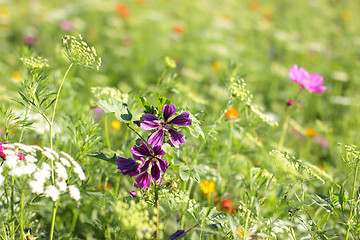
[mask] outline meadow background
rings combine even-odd
[[[144,110],[136,97],[145,97],[149,103],[156,106],[158,102],[157,94],[169,100],[182,111],[188,111],[197,119],[202,130],[182,131],[188,142],[166,159],[172,164],[166,174],[167,185],[160,201],[160,227],[158,239],[166,239],[179,229],[187,231],[185,239],[360,239],[359,196],[357,173],[359,154],[352,145],[359,145],[360,30],[358,26],[360,5],[356,0],[275,1],[215,0],[181,1],[173,0],[74,0],[0,0],[0,105],[2,112],[0,123],[0,142],[18,143],[23,122],[6,121],[7,111],[11,110],[18,120],[24,119],[25,107],[20,104],[22,83],[31,76],[20,57],[40,56],[47,59],[49,67],[44,70],[48,90],[55,94],[69,64],[63,52],[62,37],[66,35],[81,36],[90,46],[94,46],[103,63],[98,72],[78,67],[71,69],[64,84],[57,108],[54,129],[54,151],[66,151],[77,160],[87,177],[79,186],[82,199],[74,201],[64,194],[57,209],[54,239],[155,239],[153,204],[150,189],[144,203],[128,193],[135,189],[130,178],[119,173],[116,165],[91,156],[102,152],[109,158],[114,155],[131,158],[130,150],[138,136],[112,113],[98,113],[98,100],[114,90],[125,101],[135,120],[139,120]],[[322,75],[327,89],[322,95],[302,90],[293,107],[283,148],[277,149],[288,106],[287,102],[296,98],[300,87],[289,79],[288,72],[294,64]],[[30,206],[24,223],[38,239],[49,239],[52,205],[51,199],[40,197]],[[49,146],[49,133],[40,115],[31,111],[21,142],[28,145]],[[0,239],[19,239],[20,229],[13,235],[9,226],[18,224],[20,218],[7,212],[10,200],[3,194]],[[17,185],[6,180],[3,186],[22,189]],[[233,79],[243,79],[237,86]],[[15,199],[12,204],[20,204]]]

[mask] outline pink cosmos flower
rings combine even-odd
[[[295,64],[292,69],[289,70],[289,78],[294,82],[298,83],[301,87],[301,89],[304,88],[311,93],[316,93],[320,94],[324,92],[326,90],[326,86],[323,86],[323,78],[320,74],[316,73],[312,73],[310,74],[304,69],[300,67],[300,68]]]

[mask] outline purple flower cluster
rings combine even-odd
[[[149,130],[158,129],[149,137],[148,141],[149,145],[142,141],[140,146],[132,146],[131,151],[134,159],[129,159],[118,157],[117,162],[118,168],[122,174],[134,177],[136,176],[134,186],[138,188],[149,188],[151,181],[155,184],[155,182],[161,183],[161,179],[168,167],[168,162],[161,157],[165,155],[165,152],[161,149],[164,139],[165,132],[168,132],[170,140],[174,147],[178,148],[180,144],[184,144],[186,141],[185,137],[177,131],[171,128],[171,125],[184,126],[191,126],[192,121],[189,117],[190,113],[186,112],[182,113],[171,120],[169,120],[176,112],[176,106],[166,104],[162,107],[163,121],[160,120],[155,116],[151,114],[145,114],[142,118],[140,125],[144,130]],[[151,150],[149,146],[151,144]]]
[[[301,89],[304,88],[311,93],[316,93],[320,94],[324,92],[326,90],[326,86],[323,86],[323,78],[320,74],[316,73],[309,73],[304,69],[300,67],[300,68],[296,65],[294,65],[292,69],[289,70],[289,77],[292,81],[297,83],[300,85]]]

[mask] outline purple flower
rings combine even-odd
[[[130,194],[131,195],[134,197],[138,196],[137,195],[136,191],[131,191]]]
[[[160,121],[157,117],[151,114],[146,114],[142,117],[143,121],[140,126],[145,130],[149,130],[156,129],[160,127],[160,129],[156,131],[149,137],[148,141],[152,146],[156,146],[160,145],[161,146],[163,142],[165,130],[168,131],[170,140],[173,145],[177,148],[179,148],[179,144],[184,144],[186,141],[185,137],[179,132],[172,129],[170,125],[185,126],[189,126],[192,124],[192,120],[189,118],[190,112],[184,112],[169,121],[169,118],[173,116],[176,112],[176,106],[172,105],[165,104],[162,109],[163,116],[164,122]]]
[[[35,37],[31,35],[27,35],[23,37],[25,38],[23,39],[25,44],[30,46],[34,45],[35,41]]]
[[[309,74],[306,70],[300,67],[299,69],[297,65],[294,65],[292,69],[289,70],[289,76],[292,81],[297,83],[302,87],[300,88],[304,88],[307,90],[311,93],[316,93],[320,94],[324,92],[326,90],[326,86],[323,86],[323,77],[317,73],[313,73]]]
[[[119,157],[117,161],[118,168],[122,174],[132,176],[138,176],[135,180],[136,184],[134,182],[134,187],[147,188],[150,186],[150,178],[154,185],[155,181],[160,182],[163,174],[168,169],[168,163],[160,157],[165,155],[165,152],[161,148],[161,146],[154,146],[152,152],[145,142],[141,142],[141,146],[133,146],[131,150],[134,159],[127,159]],[[140,162],[140,164],[137,163]]]
[[[182,238],[186,236],[186,234],[183,234],[186,232],[183,230],[177,230],[176,232],[169,237],[169,239],[173,240]]]

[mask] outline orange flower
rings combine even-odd
[[[121,123],[118,121],[112,121],[111,123],[111,127],[117,130],[120,130],[121,128]]]
[[[104,184],[101,184],[97,187],[101,190],[104,190],[105,188]],[[111,184],[108,182],[106,186],[107,189],[112,189],[113,188]]]
[[[118,14],[124,19],[127,19],[129,17],[129,13],[130,14],[127,6],[121,3],[120,3],[118,4],[117,4],[115,9]]]
[[[235,107],[233,106],[231,106],[227,111],[225,114],[225,116],[228,120],[230,118],[235,119],[239,118],[239,115]]]
[[[260,8],[260,3],[256,1],[251,1],[249,4],[249,6],[250,10],[255,12],[259,10]]]
[[[137,0],[138,3],[144,3],[146,1],[144,0]]]
[[[311,128],[307,128],[306,130],[305,128],[305,135],[307,136],[314,137],[316,133],[315,134],[315,130]]]
[[[262,13],[263,18],[268,22],[271,22],[273,18],[272,10],[268,7],[264,7]]]
[[[184,33],[185,29],[185,26],[181,24],[176,24],[173,29],[174,32],[179,34]]]

